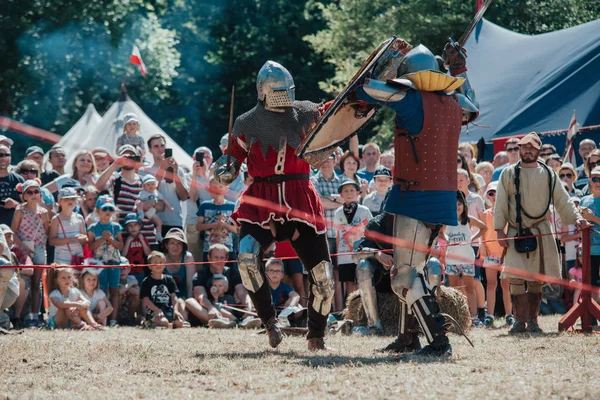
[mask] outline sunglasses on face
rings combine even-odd
[[[591,182],[595,183],[599,183],[600,181],[600,177],[592,177],[591,180]]]
[[[0,158],[11,157],[11,153],[0,153]]]
[[[491,190],[487,192],[487,195],[491,197],[494,197],[496,195],[496,191],[495,190]]]
[[[545,157],[550,156],[555,153],[551,152],[548,152],[550,153],[542,153],[539,155],[543,156],[547,156]]]
[[[21,174],[35,174],[36,176],[38,175],[38,171],[34,169],[23,169],[25,170],[21,170]]]
[[[561,179],[565,178],[565,177],[570,179],[573,178],[573,174],[571,173],[567,173],[563,174],[560,174],[559,177]]]
[[[26,191],[25,194],[30,195],[34,195],[39,194],[42,192],[38,189],[34,189],[36,190]]]
[[[594,162],[590,161],[589,160],[588,164],[590,168],[591,169],[595,168],[595,167],[600,165],[600,160]]]
[[[283,274],[283,271],[281,270],[267,270],[266,272],[281,274]]]
[[[511,148],[507,148],[506,151],[510,153],[519,151],[519,147],[515,147]]]
[[[103,212],[112,212],[115,210],[111,207],[102,207],[100,210]]]

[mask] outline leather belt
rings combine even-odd
[[[281,175],[273,175],[265,177],[254,177],[254,182],[283,183],[281,182],[296,180],[310,180],[310,174],[283,174]]]

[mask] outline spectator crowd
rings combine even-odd
[[[126,114],[123,134],[114,149],[97,148],[79,150],[68,167],[66,150],[55,145],[46,152],[36,145],[27,149],[23,160],[14,159],[11,139],[0,135],[0,223],[3,272],[10,266],[16,268],[13,276],[1,275],[8,284],[4,304],[0,304],[0,326],[66,328],[86,330],[121,325],[143,325],[149,327],[207,326],[213,328],[256,328],[260,326],[236,265],[238,228],[230,218],[243,191],[254,181],[244,168],[229,187],[212,179],[213,152],[204,145],[195,150],[192,165],[180,165],[166,146],[166,138],[158,133],[143,141],[135,114]],[[445,268],[446,284],[463,291],[468,300],[474,326],[491,326],[498,315],[511,325],[514,321],[507,280],[497,278],[504,259],[492,224],[497,182],[503,169],[519,160],[518,139],[510,138],[490,162],[479,161],[475,146],[461,143],[457,157],[457,197],[459,226],[443,228],[435,244]],[[337,150],[313,172],[311,180],[321,198],[325,210],[328,243],[335,267],[335,287],[334,312],[343,310],[347,295],[356,290],[356,266],[351,258],[355,242],[363,236],[366,224],[383,210],[386,194],[393,183],[394,153],[370,142],[353,151]],[[563,161],[552,144],[542,146],[540,157],[555,172],[574,202],[581,203],[587,220],[600,224],[600,176],[600,151],[593,140],[585,139],[578,146],[583,163],[579,168]],[[308,276],[289,243],[277,243],[268,251],[265,267],[275,306],[280,310],[294,308],[287,319],[300,326],[306,321],[301,307],[307,304]],[[551,220],[563,260],[564,277],[581,282],[581,256],[580,235],[573,226],[562,226],[559,217]],[[580,294],[557,285],[544,284],[542,313],[564,313]],[[592,234],[592,255],[600,264],[600,235]],[[221,140],[220,153],[226,152],[227,134]]]

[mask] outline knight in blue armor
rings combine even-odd
[[[436,356],[452,355],[452,349],[446,334],[448,325],[442,315],[431,286],[422,272],[430,256],[430,248],[442,225],[457,225],[456,194],[456,182],[457,178],[456,157],[461,126],[475,119],[478,114],[478,104],[466,77],[466,61],[450,42],[445,48],[442,59],[450,74],[441,73],[436,57],[423,44],[415,47],[399,60],[397,78],[385,82],[367,78],[355,91],[356,97],[363,102],[385,106],[396,112],[395,120],[394,143],[395,152],[394,183],[385,206],[385,211],[394,215],[393,237],[402,240],[403,245],[394,244],[394,265],[391,275],[391,285],[393,290],[410,309],[417,321],[428,343],[417,354]]]

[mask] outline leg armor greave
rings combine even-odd
[[[417,275],[417,268],[424,268],[428,257],[429,244],[432,230],[422,222],[415,219],[400,215],[396,215],[394,221],[394,238],[403,242],[394,244],[394,263],[397,273],[392,279],[392,288],[398,296],[403,297],[403,293],[412,287]],[[412,303],[408,301],[410,307]]]
[[[374,270],[375,268],[368,259],[364,259],[357,264],[356,276],[361,295],[361,299],[366,316],[367,316],[368,326],[379,326],[381,323],[379,318],[377,300],[377,296],[373,282]]]
[[[260,258],[261,251],[259,242],[255,238],[250,235],[246,235],[240,240],[238,260],[238,266],[243,285],[249,291],[255,293],[263,286],[264,282],[263,274],[261,270],[262,262]]]
[[[311,292],[313,296],[312,308],[320,314],[326,316],[329,314],[334,293],[334,284],[333,267],[331,263],[327,261],[322,261],[311,269],[310,272],[312,280],[311,285]]]
[[[410,297],[412,301],[411,308],[429,344],[439,347],[449,342],[444,331],[445,319],[441,314],[440,307],[431,293],[425,280],[421,275],[416,281],[413,287],[409,292],[407,299]]]

